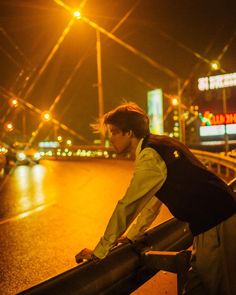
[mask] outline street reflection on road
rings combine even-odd
[[[39,165],[31,166],[17,166],[10,174],[1,191],[0,222],[0,252],[5,254],[1,256],[0,265],[1,280],[0,285],[0,293],[7,295],[15,294],[40,282],[58,274],[77,265],[74,258],[75,254],[84,247],[93,248],[103,233],[116,204],[125,191],[132,175],[132,163],[128,161],[108,160],[82,160],[77,162],[69,161],[45,161]],[[158,223],[168,216],[164,211],[156,221]]]
[[[39,206],[43,204],[45,200],[45,196],[42,183],[45,175],[45,168],[41,165],[36,165],[32,167],[26,166],[18,166],[14,174],[14,179],[17,187],[16,188],[18,191],[20,196],[17,200],[17,210],[21,211],[25,211]]]
[[[25,217],[34,212],[41,210],[46,206],[47,206],[53,202],[50,198],[46,199],[45,181],[46,177],[46,167],[42,165],[26,166],[28,165],[22,165],[20,166],[16,166],[6,178],[2,184],[1,189],[1,195],[0,218],[0,224],[6,223],[11,219],[19,219]]]

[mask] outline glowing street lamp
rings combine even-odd
[[[215,71],[220,69],[220,64],[218,60],[215,60],[211,62],[210,67],[211,65],[211,70]]]
[[[224,86],[222,89],[222,95],[223,109],[223,113],[226,114],[227,112],[227,103],[226,90]],[[226,156],[229,150],[229,136],[228,138],[226,123],[225,125],[224,139],[225,143],[225,154]],[[211,69],[217,71],[215,70],[219,70],[221,68],[220,64],[218,60],[216,60],[211,62]]]
[[[52,119],[51,114],[50,112],[46,111],[42,113],[42,120],[45,122],[47,122],[51,120]]]
[[[101,49],[101,42],[100,31],[97,27],[95,28],[96,32],[96,43],[97,61],[97,78],[98,96],[98,102],[99,114],[99,118],[103,118],[102,117],[104,113],[104,109],[103,92],[102,72]],[[77,19],[81,19],[82,17],[80,11],[77,10],[73,12],[73,16]],[[104,143],[104,137],[102,133],[101,134],[101,143]]]
[[[81,13],[78,11],[74,11],[73,14],[75,18],[80,19],[81,19]]]
[[[9,103],[10,107],[17,108],[19,104],[18,100],[15,98],[11,98],[9,101]]]
[[[177,106],[179,103],[178,98],[173,98],[172,100],[172,104],[173,106]]]
[[[4,125],[4,129],[8,132],[9,132],[13,131],[14,127],[12,122],[6,122]]]

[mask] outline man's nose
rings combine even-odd
[[[111,135],[110,138],[109,138],[111,143],[113,144],[113,137]]]
[[[115,143],[114,142],[114,138],[111,134],[110,139],[111,144]]]

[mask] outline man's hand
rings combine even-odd
[[[118,237],[117,244],[124,244],[129,243],[132,241],[130,240],[125,236],[123,234],[119,239]]]
[[[92,260],[93,258],[93,251],[89,249],[85,248],[79,252],[75,257],[77,263],[80,263],[84,261],[82,260]]]

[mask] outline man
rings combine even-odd
[[[76,255],[77,261],[81,259],[101,259],[105,257],[141,211],[140,220],[127,234],[127,238],[132,241],[145,231],[157,215],[162,202],[167,206],[172,214],[177,218],[188,223],[191,231],[194,236],[194,243],[192,265],[186,287],[185,294],[236,295],[236,203],[234,194],[224,182],[206,168],[191,152],[184,144],[166,136],[149,134],[149,120],[147,114],[134,103],[125,103],[104,115],[104,122],[110,133],[110,140],[117,153],[129,153],[136,157],[133,178],[124,196],[118,203],[109,221],[103,237],[93,251],[86,248]]]

